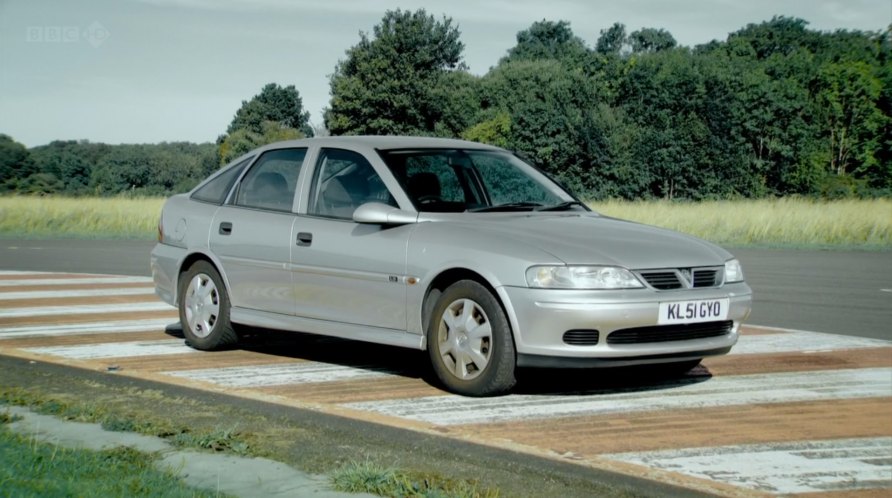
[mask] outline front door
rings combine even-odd
[[[353,210],[367,202],[379,202],[396,205],[385,185],[368,161],[360,153],[337,149],[321,149],[313,177],[306,216],[300,216],[294,219],[292,265],[297,316],[398,330],[406,330],[406,245],[414,225],[388,227],[352,222]]]

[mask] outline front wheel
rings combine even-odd
[[[212,350],[224,348],[237,342],[237,335],[229,319],[230,304],[226,289],[221,277],[213,265],[205,261],[197,261],[180,277],[179,306],[179,315],[184,334],[189,345],[200,350]]]
[[[470,396],[483,396],[499,394],[509,390],[516,382],[514,374],[516,361],[514,344],[507,318],[499,303],[489,290],[475,281],[462,280],[448,287],[437,300],[427,326],[427,342],[430,359],[436,375],[449,391]]]

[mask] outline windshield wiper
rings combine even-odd
[[[549,206],[545,206],[534,209],[537,211],[561,211],[568,210],[576,206],[587,207],[583,203],[579,201],[574,200],[572,201],[568,201]]]
[[[485,212],[508,211],[519,211],[532,210],[543,205],[535,202],[525,202],[515,202],[469,209],[468,212]]]

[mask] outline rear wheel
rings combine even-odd
[[[221,349],[237,342],[237,335],[229,319],[230,303],[221,277],[215,268],[208,261],[197,261],[182,275],[179,284],[179,315],[184,334],[190,346],[200,350],[210,350]]]
[[[462,280],[450,286],[438,297],[427,326],[427,337],[428,351],[434,371],[446,388],[455,393],[472,396],[484,396],[502,393],[510,389],[515,383],[515,351],[511,330],[504,312],[495,297],[482,284],[469,280]]]

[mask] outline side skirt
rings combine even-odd
[[[424,348],[423,336],[409,333],[403,330],[388,329],[338,322],[292,316],[265,312],[243,308],[233,307],[231,311],[230,318],[233,323],[266,328],[294,331],[335,337],[420,350]]]

